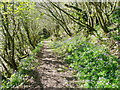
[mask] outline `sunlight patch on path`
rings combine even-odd
[[[41,81],[42,83],[44,88],[48,87],[63,88],[67,87],[68,88],[72,88],[76,87],[75,88],[78,86],[74,83],[77,81],[75,77],[73,75],[73,71],[68,69],[64,69],[69,67],[67,66],[69,65],[67,65],[62,61],[64,60],[58,60],[56,56],[54,55],[52,51],[54,49],[52,49],[48,47],[50,42],[51,41],[44,41],[44,46],[42,52],[43,54],[40,59],[40,67],[39,65],[38,70],[42,78],[41,77]]]

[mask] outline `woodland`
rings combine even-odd
[[[120,88],[120,2],[76,2],[78,1],[72,2],[52,2],[48,0],[48,2],[29,2],[31,1],[23,2],[0,2],[0,80],[0,90],[43,90],[49,88],[49,89],[64,88],[68,88],[72,89],[77,88],[116,88],[116,89]]]

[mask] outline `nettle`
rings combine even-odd
[[[76,44],[76,45],[69,44],[68,49],[67,47],[68,52],[68,56],[66,57],[66,61],[71,63],[70,66],[77,71],[77,75],[81,80],[85,80],[85,86],[89,88],[95,87],[96,88],[118,88],[118,74],[119,76],[118,71],[118,65],[117,61],[118,61],[117,57],[114,56],[109,53],[107,49],[106,49],[102,46],[98,46],[98,45],[96,46],[90,43],[91,42],[86,42],[82,41],[77,43]]]

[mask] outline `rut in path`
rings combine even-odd
[[[62,88],[68,87],[72,88],[76,87],[75,81],[76,83],[76,79],[77,78],[73,77],[73,71],[69,69],[66,69],[64,68],[69,66],[62,61],[64,60],[58,60],[53,53],[51,48],[48,47],[50,42],[51,41],[44,41],[44,44],[42,52],[42,58],[41,55],[39,56],[41,57],[40,60],[40,66],[38,68],[38,72],[39,72],[41,76],[40,75],[41,79],[41,82],[43,86],[43,88],[49,87]]]

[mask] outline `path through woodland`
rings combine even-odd
[[[68,65],[64,63],[64,61],[60,59],[58,59],[56,55],[53,53],[52,48],[48,47],[50,42],[51,41],[44,41],[44,45],[42,49],[42,53],[41,51],[38,56],[39,58],[39,63],[40,63],[36,68],[36,69],[35,73],[31,73],[36,76],[36,79],[33,81],[37,82],[31,85],[33,86],[30,86],[29,90],[39,90],[39,88],[49,88],[47,87],[56,88],[77,88],[77,85],[75,84],[77,81],[73,74],[74,71],[69,69]]]

